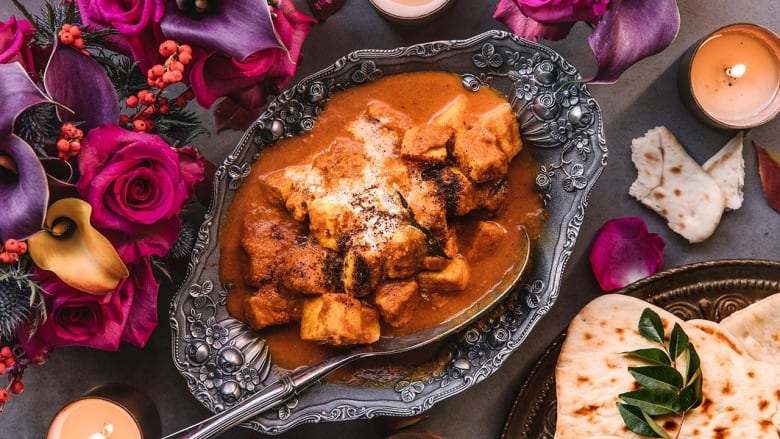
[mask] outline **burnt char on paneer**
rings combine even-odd
[[[282,255],[277,272],[277,278],[281,286],[287,292],[305,295],[318,295],[336,291],[340,286],[341,261],[336,253],[316,244],[312,239],[304,243],[289,248]]]
[[[273,282],[279,263],[279,255],[283,253],[289,248],[294,247],[296,242],[303,239],[303,227],[287,221],[279,221],[280,216],[278,212],[263,208],[257,208],[245,213],[243,233],[241,241],[243,249],[248,255],[249,263],[245,278],[248,285],[256,287],[264,283]]]
[[[382,277],[382,270],[381,255],[374,250],[356,247],[351,247],[346,253],[343,260],[342,277],[343,288],[345,292],[357,297],[365,296],[372,293],[376,288]]]
[[[418,283],[411,278],[410,280],[395,280],[382,283],[377,290],[374,297],[374,303],[379,310],[380,314],[385,322],[393,327],[400,327],[409,322],[412,318],[417,304],[420,300]]]
[[[263,284],[253,295],[247,296],[244,300],[244,317],[247,323],[255,330],[259,330],[269,326],[279,325],[299,321],[301,317],[303,305],[303,296],[285,294],[281,292],[272,284]]]
[[[330,293],[306,299],[303,306],[301,321],[300,334],[302,339],[338,346],[372,343],[379,339],[380,335],[379,313],[375,308],[348,294],[336,293]]]

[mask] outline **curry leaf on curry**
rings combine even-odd
[[[426,239],[426,246],[431,255],[443,257],[450,260],[450,257],[446,255],[439,242],[430,230],[418,223],[412,210],[404,196],[400,192],[396,191],[396,192],[399,197],[401,205],[406,211],[409,217],[410,223],[411,225],[422,232]]]

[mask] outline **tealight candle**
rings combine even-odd
[[[409,24],[417,24],[427,22],[437,17],[447,9],[452,4],[454,0],[370,0],[371,4],[383,15],[394,22]]]
[[[687,52],[681,61],[679,81],[681,94],[689,108],[704,121],[719,128],[744,129],[760,125],[774,118],[780,110],[780,41],[774,33],[760,26],[751,24],[734,24],[720,29],[709,35]]]
[[[80,398],[68,404],[60,410],[50,424],[46,439],[157,439],[162,435],[159,415],[153,404],[144,394],[129,386],[121,384],[108,384],[92,389]]]

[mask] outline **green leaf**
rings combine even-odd
[[[688,356],[686,370],[686,382],[691,382],[694,376],[697,372],[700,373],[700,358],[692,343],[688,343]]]
[[[671,361],[668,355],[664,350],[656,348],[646,348],[644,349],[639,349],[631,351],[623,352],[623,354],[642,360],[655,364],[662,365],[671,366]]]
[[[637,406],[649,415],[654,416],[670,414],[679,414],[675,407],[677,399],[677,392],[663,389],[656,389],[640,388],[640,389],[620,394],[617,396],[628,404]]]
[[[652,430],[655,433],[660,437],[667,439],[673,439],[652,417],[650,417],[647,413],[641,412],[644,418],[648,425]]]
[[[679,324],[676,322],[671,333],[669,344],[669,353],[673,360],[676,360],[687,348],[689,344],[689,339],[687,335]]]
[[[627,427],[633,432],[639,435],[651,437],[663,437],[655,432],[653,428],[648,423],[644,414],[640,408],[630,405],[624,403],[618,402],[617,407],[622,418]]]
[[[659,343],[663,343],[664,337],[664,330],[662,321],[658,314],[649,308],[645,308],[641,315],[638,326],[639,333],[646,339]]]
[[[702,376],[699,372],[690,383],[681,390],[674,405],[679,412],[681,412],[693,409],[699,406],[703,402],[702,387]]]
[[[683,378],[680,372],[671,366],[658,365],[652,366],[630,367],[628,369],[637,382],[651,390],[658,389],[678,392],[683,386]]]

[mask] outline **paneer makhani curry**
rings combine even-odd
[[[503,96],[485,86],[476,93],[463,89],[459,76],[441,72],[422,72],[394,75],[335,94],[327,104],[311,132],[275,143],[261,152],[228,211],[220,239],[220,276],[229,289],[227,305],[230,315],[259,330],[278,335],[280,326],[297,333],[305,346],[320,344],[338,346],[372,343],[382,335],[402,334],[433,326],[466,308],[495,285],[516,260],[520,225],[537,232],[543,208],[533,188],[533,173],[528,155],[523,153],[517,119]],[[275,359],[283,364],[290,354],[273,352]],[[309,360],[304,357],[287,361],[290,367]]]

